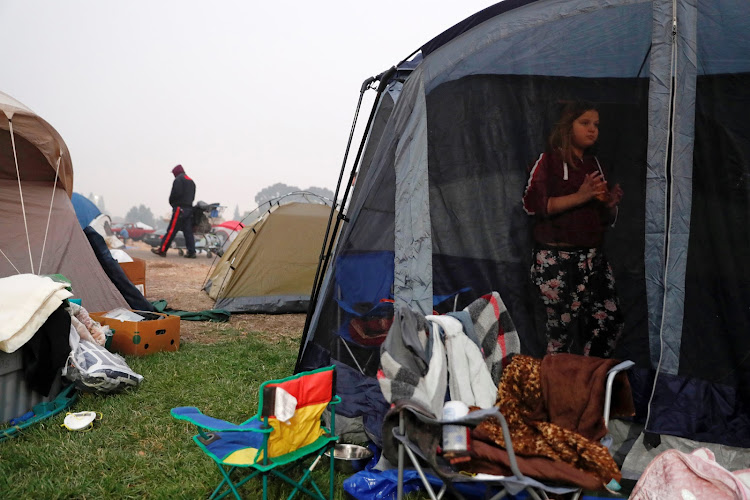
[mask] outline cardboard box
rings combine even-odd
[[[144,315],[158,315],[159,319],[136,321],[124,321],[104,317],[106,312],[90,313],[91,318],[100,323],[109,326],[114,332],[111,343],[111,350],[123,354],[141,356],[162,351],[178,351],[180,342],[180,317],[157,313],[133,311]]]
[[[128,278],[145,297],[146,294],[146,264],[145,260],[139,258],[133,257],[133,262],[123,262],[119,263]]]

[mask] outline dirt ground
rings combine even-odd
[[[176,250],[170,248],[166,258],[151,254],[150,246],[142,242],[128,243],[126,250],[128,255],[146,260],[146,298],[150,301],[165,299],[169,308],[192,311],[200,311],[214,308],[214,303],[202,289],[207,280],[211,268],[219,259],[214,256],[208,259],[204,253],[199,253],[196,259],[187,259],[178,255]],[[181,342],[211,343],[217,341],[227,329],[233,328],[245,334],[249,332],[265,332],[270,339],[285,337],[300,337],[304,326],[305,314],[282,314],[278,315],[256,314],[232,314],[229,323],[216,323],[189,321],[181,321]]]

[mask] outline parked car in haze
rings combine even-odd
[[[151,246],[151,247],[155,247],[159,246],[163,237],[165,232],[164,230],[160,230],[143,235],[142,240],[145,243]]]
[[[124,228],[128,233],[128,237],[135,241],[138,241],[143,239],[145,235],[152,234],[156,231],[152,228],[148,227],[143,227],[143,224],[127,223],[119,223],[117,224],[112,224],[111,228],[114,234],[119,235]]]

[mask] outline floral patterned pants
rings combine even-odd
[[[537,289],[546,314],[547,354],[565,352],[602,357],[611,357],[617,341],[622,331],[623,322],[615,287],[613,272],[601,249],[547,249],[535,249],[530,278]]]

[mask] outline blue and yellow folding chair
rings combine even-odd
[[[260,397],[258,414],[238,425],[204,415],[196,407],[180,407],[171,409],[171,415],[178,419],[189,421],[198,427],[198,433],[192,438],[200,448],[216,462],[223,478],[210,497],[219,499],[231,493],[240,500],[239,488],[254,477],[261,476],[263,483],[263,500],[267,498],[268,476],[273,475],[294,486],[290,499],[299,491],[319,500],[327,498],[310,475],[326,451],[330,450],[329,498],[333,499],[334,485],[333,448],[338,438],[335,434],[335,405],[341,401],[335,393],[335,367],[331,366],[308,372],[304,372],[285,379],[265,381],[260,387]],[[295,465],[311,462],[297,482],[286,474]],[[329,429],[321,425],[321,413],[330,406],[331,416],[331,425]],[[249,474],[233,483],[231,476],[239,469],[247,470]],[[309,481],[311,488],[304,485]]]

